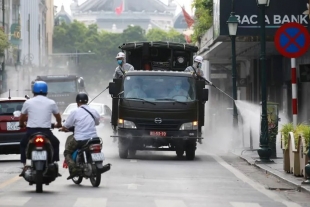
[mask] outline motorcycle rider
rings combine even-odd
[[[119,52],[116,57],[118,65],[115,70],[113,77],[113,79],[120,78],[122,78],[127,71],[133,71],[134,69],[134,67],[130,64],[125,62],[125,54],[123,52]]]
[[[204,75],[202,69],[201,69],[203,61],[203,57],[199,56],[197,56],[194,58],[194,62],[192,66],[189,66],[183,71],[187,72],[191,72],[195,74],[196,75],[202,76],[203,77]]]
[[[74,151],[83,146],[89,139],[93,137],[97,137],[97,132],[95,126],[99,125],[100,116],[98,112],[94,109],[90,108],[87,104],[89,100],[87,94],[82,92],[76,96],[76,101],[78,108],[71,112],[60,131],[69,131],[69,128],[74,127],[74,134],[69,136],[66,141],[64,155],[65,159],[68,164],[70,176],[67,179],[69,180],[82,173],[81,169],[76,167],[75,161],[71,158]]]
[[[29,140],[30,136],[35,133],[40,132],[45,133],[48,137],[52,145],[54,150],[53,157],[53,161],[55,162],[59,161],[59,146],[60,142],[54,135],[51,130],[51,119],[52,113],[56,119],[57,123],[54,127],[58,128],[62,127],[61,122],[61,116],[58,107],[54,101],[46,97],[48,91],[48,87],[45,81],[35,81],[32,89],[35,96],[25,101],[21,110],[21,114],[19,123],[21,128],[27,127],[27,131],[25,137],[21,140],[20,145],[21,161],[24,165],[24,168],[20,176],[23,176],[24,172],[31,166],[26,166],[26,150]],[[27,120],[27,126],[24,125]],[[28,121],[27,119],[28,115]]]

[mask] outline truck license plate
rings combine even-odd
[[[47,155],[46,151],[32,151],[32,160],[35,161],[41,160],[42,161],[47,159]]]
[[[158,136],[165,137],[166,136],[166,132],[160,131],[151,131],[150,134],[152,136]]]
[[[91,156],[92,156],[92,160],[95,161],[103,161],[104,159],[104,154],[102,153],[92,153]]]
[[[20,130],[19,123],[20,122],[7,122],[7,131],[15,131]]]

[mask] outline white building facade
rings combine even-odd
[[[20,45],[21,53],[20,60],[22,65],[26,65],[30,64],[33,67],[40,67],[44,66],[47,62],[46,27],[46,15],[47,9],[45,0],[29,0],[25,1],[20,1],[20,13],[21,35],[21,41]]]

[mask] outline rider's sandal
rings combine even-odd
[[[30,167],[31,166],[24,166],[22,171],[20,175],[19,176],[19,177],[23,177],[25,173]]]

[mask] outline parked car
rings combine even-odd
[[[100,122],[104,127],[110,127],[111,125],[110,126],[112,112],[110,108],[106,105],[101,103],[90,103],[89,106],[94,109],[99,113],[100,117],[101,117]],[[65,110],[62,115],[62,119],[65,120],[73,110],[77,109],[77,104],[75,103],[70,103]]]
[[[19,126],[19,117],[14,117],[13,112],[17,111],[21,111],[23,104],[27,99],[22,97],[11,97],[9,98],[0,98],[0,154],[20,154],[20,143],[21,139],[25,136],[26,132],[26,128],[22,129]]]

